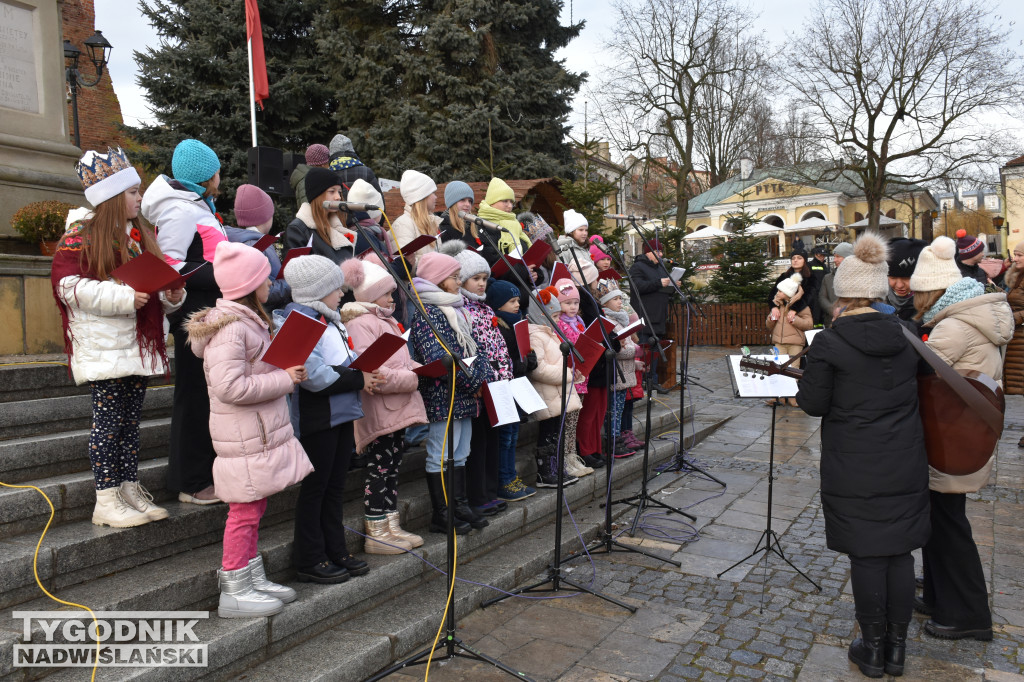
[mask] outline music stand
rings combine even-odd
[[[776,420],[776,412],[782,398],[795,396],[797,392],[795,379],[783,376],[776,376],[755,378],[740,366],[740,361],[747,358],[781,361],[788,361],[788,356],[746,356],[732,355],[727,358],[730,375],[736,397],[761,398],[772,398],[771,434],[769,455],[768,494],[766,518],[766,527],[751,553],[717,574],[717,578],[764,551],[765,570],[762,579],[762,588],[759,612],[763,612],[765,586],[767,578],[767,561],[769,553],[774,553],[816,588],[820,592],[821,586],[793,564],[783,551],[778,533],[772,529],[772,517]]]

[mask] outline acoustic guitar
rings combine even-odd
[[[1002,419],[997,423],[986,415],[981,415],[978,407],[969,404],[973,399],[965,401],[949,382],[937,374],[918,376],[919,411],[922,422],[929,465],[943,473],[956,476],[972,474],[982,469],[992,456],[1002,432]],[[994,380],[980,371],[956,371],[975,391],[1001,415],[1005,413],[1005,400],[1002,390]],[[741,369],[755,374],[770,375],[779,374],[797,379],[803,376],[803,370],[792,367],[783,367],[772,361],[744,356],[739,363]]]

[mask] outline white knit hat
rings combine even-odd
[[[328,258],[317,255],[307,255],[297,257],[288,262],[285,272],[284,278],[290,287],[293,301],[300,304],[307,304],[321,299],[344,286],[344,276],[340,267]]]
[[[794,274],[780,282],[777,286],[778,291],[791,298],[796,294],[803,277],[798,273],[794,273]]]
[[[564,229],[565,233],[569,234],[581,227],[588,226],[589,224],[587,220],[583,215],[572,209],[570,209],[565,211],[563,215]]]
[[[460,271],[458,275],[458,281],[464,282],[476,275],[484,273],[490,273],[490,267],[485,259],[474,250],[466,248],[465,242],[454,238],[440,245],[439,252],[453,257],[460,263]]]
[[[954,259],[956,252],[956,243],[948,237],[940,236],[922,250],[915,268],[910,280],[910,287],[915,292],[924,292],[944,290],[963,277]]]
[[[834,291],[838,298],[855,298],[880,299],[885,298],[889,290],[888,279],[888,263],[889,251],[887,241],[877,233],[866,232],[853,244],[853,254],[843,259],[834,277]]]
[[[369,183],[360,178],[354,181],[349,189],[346,201],[356,203],[373,204],[371,205],[383,206],[383,200],[380,193]],[[373,220],[378,221],[381,216],[381,211],[369,211],[368,214]]]
[[[407,170],[402,173],[400,184],[400,192],[403,199],[406,203],[410,205],[424,199],[437,190],[435,182],[428,176],[420,172],[413,170]]]
[[[397,287],[395,280],[383,267],[367,260],[352,258],[346,260],[340,265],[346,284],[353,292],[356,301],[372,303],[381,297],[394,291]]]

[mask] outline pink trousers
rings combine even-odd
[[[267,507],[267,498],[257,501],[245,503],[229,503],[229,509],[224,533],[222,567],[226,571],[236,570],[245,567],[251,559],[257,556],[257,547],[259,523]]]

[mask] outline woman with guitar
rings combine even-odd
[[[972,638],[985,641],[992,640],[991,618],[986,584],[980,559],[965,509],[967,493],[977,491],[988,483],[994,457],[994,449],[986,464],[972,474],[955,476],[929,468],[932,535],[923,552],[924,576],[924,599],[915,606],[932,618],[924,626],[926,634],[945,639]],[[911,288],[915,293],[916,320],[922,324],[927,346],[959,373],[972,370],[985,374],[1001,384],[1003,367],[1001,349],[1013,336],[1014,317],[1003,293],[986,294],[983,286],[975,280],[962,277],[954,259],[957,247],[949,237],[939,237],[922,251],[910,281]]]
[[[849,646],[848,657],[866,676],[876,678],[883,674],[902,675],[904,666],[906,635],[912,612],[915,579],[911,551],[924,545],[929,535],[927,463],[917,395],[917,355],[901,330],[901,323],[882,299],[888,294],[887,244],[878,234],[866,233],[855,243],[852,256],[846,257],[833,278],[838,312],[831,327],[822,331],[809,349],[796,400],[805,413],[821,417],[821,498],[826,524],[827,547],[849,555],[856,617],[862,634]]]

